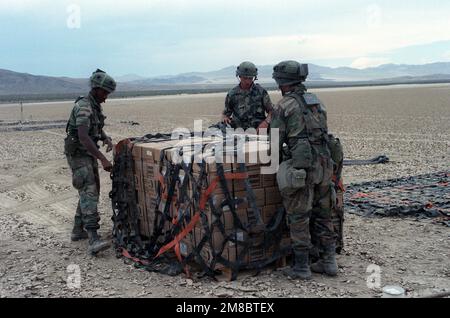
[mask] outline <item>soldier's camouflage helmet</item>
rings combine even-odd
[[[258,70],[256,66],[252,62],[246,61],[244,62],[242,62],[237,68],[236,72],[236,76],[251,77],[257,77],[258,73]]]
[[[99,69],[97,69],[92,75],[90,78],[90,82],[91,88],[101,88],[110,93],[114,92],[116,88],[116,83],[114,79],[105,72]]]
[[[273,71],[273,77],[279,86],[282,85],[293,85],[298,84],[305,81],[308,74],[308,64],[301,64],[296,61],[289,60],[287,61],[283,61],[274,66]]]

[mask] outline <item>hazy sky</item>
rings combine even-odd
[[[0,0],[0,68],[35,74],[80,77],[85,77],[99,66],[114,75],[135,74],[150,76],[196,71],[210,71],[237,64],[244,60],[250,60],[259,65],[272,65],[286,58],[328,66],[350,66],[362,68],[388,63],[399,63],[417,64],[450,60],[450,0],[413,0],[379,1],[349,0],[345,1],[325,0],[302,1],[296,0],[209,0],[94,0]]]

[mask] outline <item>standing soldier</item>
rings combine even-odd
[[[310,279],[312,271],[335,276],[338,270],[335,257],[335,234],[333,230],[331,210],[335,202],[334,186],[332,181],[333,163],[328,143],[327,115],[324,106],[315,95],[306,92],[306,88],[303,84],[308,74],[308,66],[294,61],[282,61],[274,67],[273,77],[281,90],[283,97],[274,109],[274,116],[271,127],[280,129],[280,150],[283,144],[287,144],[277,175],[277,180],[283,199],[283,204],[287,212],[287,220],[290,230],[292,244],[295,261],[292,267],[286,272],[291,278]],[[311,246],[310,223],[310,216],[312,220],[311,229],[316,237],[320,246],[320,259],[315,263],[309,266],[309,253]]]
[[[253,82],[257,79],[258,71],[256,67],[253,63],[247,61],[240,64],[237,68],[235,77],[239,77],[240,83],[228,92],[225,102],[225,108],[223,112],[223,122],[230,125],[234,128],[242,128],[245,130],[249,128],[268,128],[271,119],[273,106],[267,91],[258,84]]]
[[[99,150],[98,141],[103,141],[103,146],[107,145],[106,152],[110,152],[113,147],[112,139],[103,130],[105,117],[102,111],[101,103],[105,102],[109,94],[115,90],[116,84],[113,78],[101,70],[97,69],[90,78],[91,91],[87,97],[80,97],[76,100],[66,127],[67,136],[65,140],[65,153],[69,165],[72,171],[72,183],[79,193],[79,200],[74,221],[74,226],[71,236],[71,241],[76,241],[89,238],[88,252],[94,255],[109,248],[110,244],[102,240],[97,233],[100,219],[97,207],[99,199],[100,185],[98,166],[97,160],[100,160],[104,170],[110,172],[112,168],[112,164]]]

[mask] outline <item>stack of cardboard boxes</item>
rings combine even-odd
[[[218,179],[217,167],[213,147],[204,147],[224,142],[222,140],[190,138],[186,140],[160,140],[143,143],[135,143],[132,151],[135,170],[136,193],[139,210],[141,235],[150,238],[155,230],[155,225],[163,218],[162,214],[165,208],[170,218],[164,224],[163,233],[169,232],[174,225],[173,219],[179,218],[181,214],[189,216],[183,226],[199,211],[199,205],[194,198],[194,192],[200,189],[202,193],[217,181],[217,185],[212,191],[208,202],[202,212],[206,217],[206,222],[201,220],[195,226],[183,239],[180,245],[180,252],[184,257],[190,254],[198,247],[208,230],[210,237],[199,252],[202,258],[208,266],[214,262],[214,269],[222,266],[213,261],[222,250],[221,257],[230,262],[240,261],[243,265],[271,258],[276,247],[267,245],[268,238],[265,228],[282,207],[282,200],[277,186],[275,174],[261,174],[262,165],[256,152],[268,149],[269,145],[267,140],[246,141],[243,151],[247,179],[231,179],[226,181],[229,194],[234,200],[234,210],[243,228],[236,227],[237,222],[234,218],[224,191]],[[210,149],[196,154],[206,164],[204,168],[205,174],[201,179],[201,165],[193,163],[188,173],[181,168],[169,208],[167,206],[167,186],[164,180],[164,174],[179,163],[180,155],[188,159],[194,152],[194,145],[202,144],[199,149]],[[223,166],[225,175],[242,172],[242,164],[237,163],[236,153],[224,147]],[[284,223],[281,227],[281,247],[289,246],[290,242],[288,231]],[[158,182],[162,191],[159,205],[157,208]],[[224,233],[218,228],[216,221],[218,217],[224,229]],[[248,243],[249,247],[245,253],[242,252],[244,248],[239,242]],[[250,185],[252,194],[250,197],[246,183]],[[184,178],[189,178],[188,182],[182,187]],[[213,210],[218,211],[214,215]]]

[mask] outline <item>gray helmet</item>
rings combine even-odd
[[[110,93],[114,92],[116,88],[116,83],[114,79],[103,71],[99,69],[97,69],[92,75],[90,78],[90,82],[91,88],[101,88]]]
[[[290,61],[283,61],[274,66],[273,71],[273,76],[278,85],[293,85],[298,84],[305,81],[308,74],[308,64],[301,64],[296,61],[288,60]]]
[[[244,62],[242,62],[237,68],[236,72],[236,76],[253,77],[257,77],[258,73],[258,70],[256,66],[252,62],[246,61]]]

